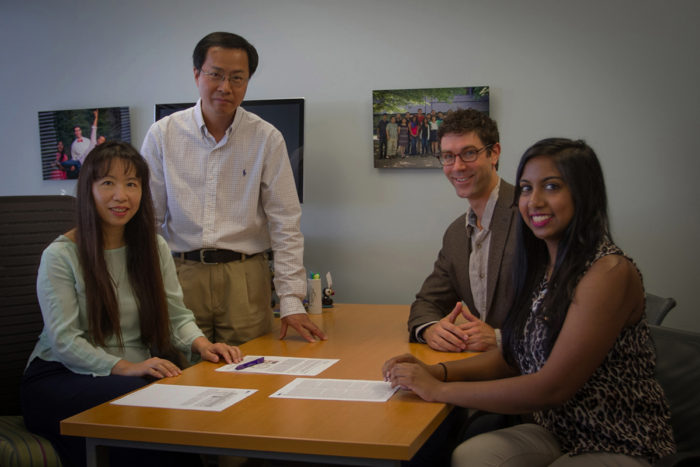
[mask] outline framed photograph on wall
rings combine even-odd
[[[111,107],[107,108],[99,108],[47,111],[38,112],[42,170],[42,180],[49,180],[77,179],[81,165],[88,152],[97,145],[107,140],[118,140],[130,143],[131,135],[129,107]]]
[[[441,168],[436,156],[439,152],[439,141],[437,137],[437,131],[444,118],[453,110],[468,108],[474,108],[489,114],[489,86],[466,87],[389,90],[373,90],[373,159],[375,168]]]

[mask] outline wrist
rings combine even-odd
[[[448,370],[444,362],[438,362],[437,366],[441,368],[438,369],[442,371],[442,375],[437,378],[446,383],[448,380]]]
[[[127,361],[123,359],[119,359],[114,365],[111,369],[110,374],[115,375],[122,375],[126,374],[127,370],[132,364],[132,363]]]
[[[434,402],[443,402],[445,403],[449,401],[449,391],[452,386],[446,382],[439,382],[434,388],[432,397]]]
[[[303,305],[301,300],[298,296],[294,295],[285,295],[280,298],[280,318],[284,318],[291,315],[296,314],[306,314],[306,311]]]
[[[429,366],[428,369],[429,373],[437,380],[442,382],[446,381],[445,379],[447,372],[445,364],[441,362]]]
[[[207,338],[203,336],[198,336],[192,343],[191,348],[192,352],[197,353],[201,356],[202,352],[208,348],[211,343]]]
[[[416,340],[420,343],[427,343],[425,334],[427,330],[437,323],[439,323],[436,321],[426,323],[422,324],[414,328],[414,333]]]

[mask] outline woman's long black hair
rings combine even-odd
[[[86,290],[86,302],[90,335],[96,345],[104,345],[106,338],[114,334],[121,345],[122,341],[118,306],[112,279],[107,269],[104,254],[104,245],[101,222],[92,193],[93,183],[107,175],[114,161],[120,160],[127,172],[133,170],[140,181],[142,190],[140,206],[132,219],[126,224],[124,233],[127,250],[127,271],[139,308],[141,338],[145,345],[164,351],[170,351],[170,339],[169,320],[157,244],[154,211],[149,184],[149,171],[147,163],[131,145],[123,142],[106,142],[95,147],[87,156],[81,168],[77,186],[77,242]]]
[[[520,182],[524,168],[532,158],[540,156],[551,157],[570,191],[574,206],[574,214],[559,243],[553,269],[548,286],[548,292],[541,306],[549,327],[548,340],[545,344],[546,354],[550,352],[561,329],[579,279],[601,240],[610,237],[606,190],[602,170],[595,152],[584,141],[561,138],[549,138],[537,142],[523,154],[517,170],[515,199],[517,203],[521,193]],[[517,244],[514,268],[515,300],[502,330],[504,355],[509,364],[516,366],[514,351],[523,333],[525,323],[531,311],[533,295],[542,279],[549,261],[548,251],[544,241],[536,238],[521,217],[517,225]]]

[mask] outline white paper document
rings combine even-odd
[[[179,409],[211,411],[221,411],[251,395],[257,391],[256,389],[243,389],[193,386],[161,384],[153,384],[142,389],[127,395],[112,402],[112,404],[119,405]]]
[[[260,356],[256,356],[246,355],[242,363],[234,364],[228,364],[216,369],[216,371],[226,372],[255,373],[283,375],[310,376],[316,376],[340,360],[337,359],[297,358],[292,357],[272,356],[264,356],[264,362],[251,366],[237,370],[236,367],[256,359],[260,358]]]
[[[279,398],[317,399],[330,400],[386,402],[399,387],[392,388],[391,383],[382,381],[306,378],[296,378],[296,379],[271,395],[269,397]]]

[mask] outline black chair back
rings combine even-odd
[[[74,227],[75,198],[68,196],[16,196],[0,197],[0,375],[0,405],[3,415],[20,415],[19,388],[24,369],[43,326],[43,321],[36,293],[36,277],[41,254],[45,247],[59,235]]]

